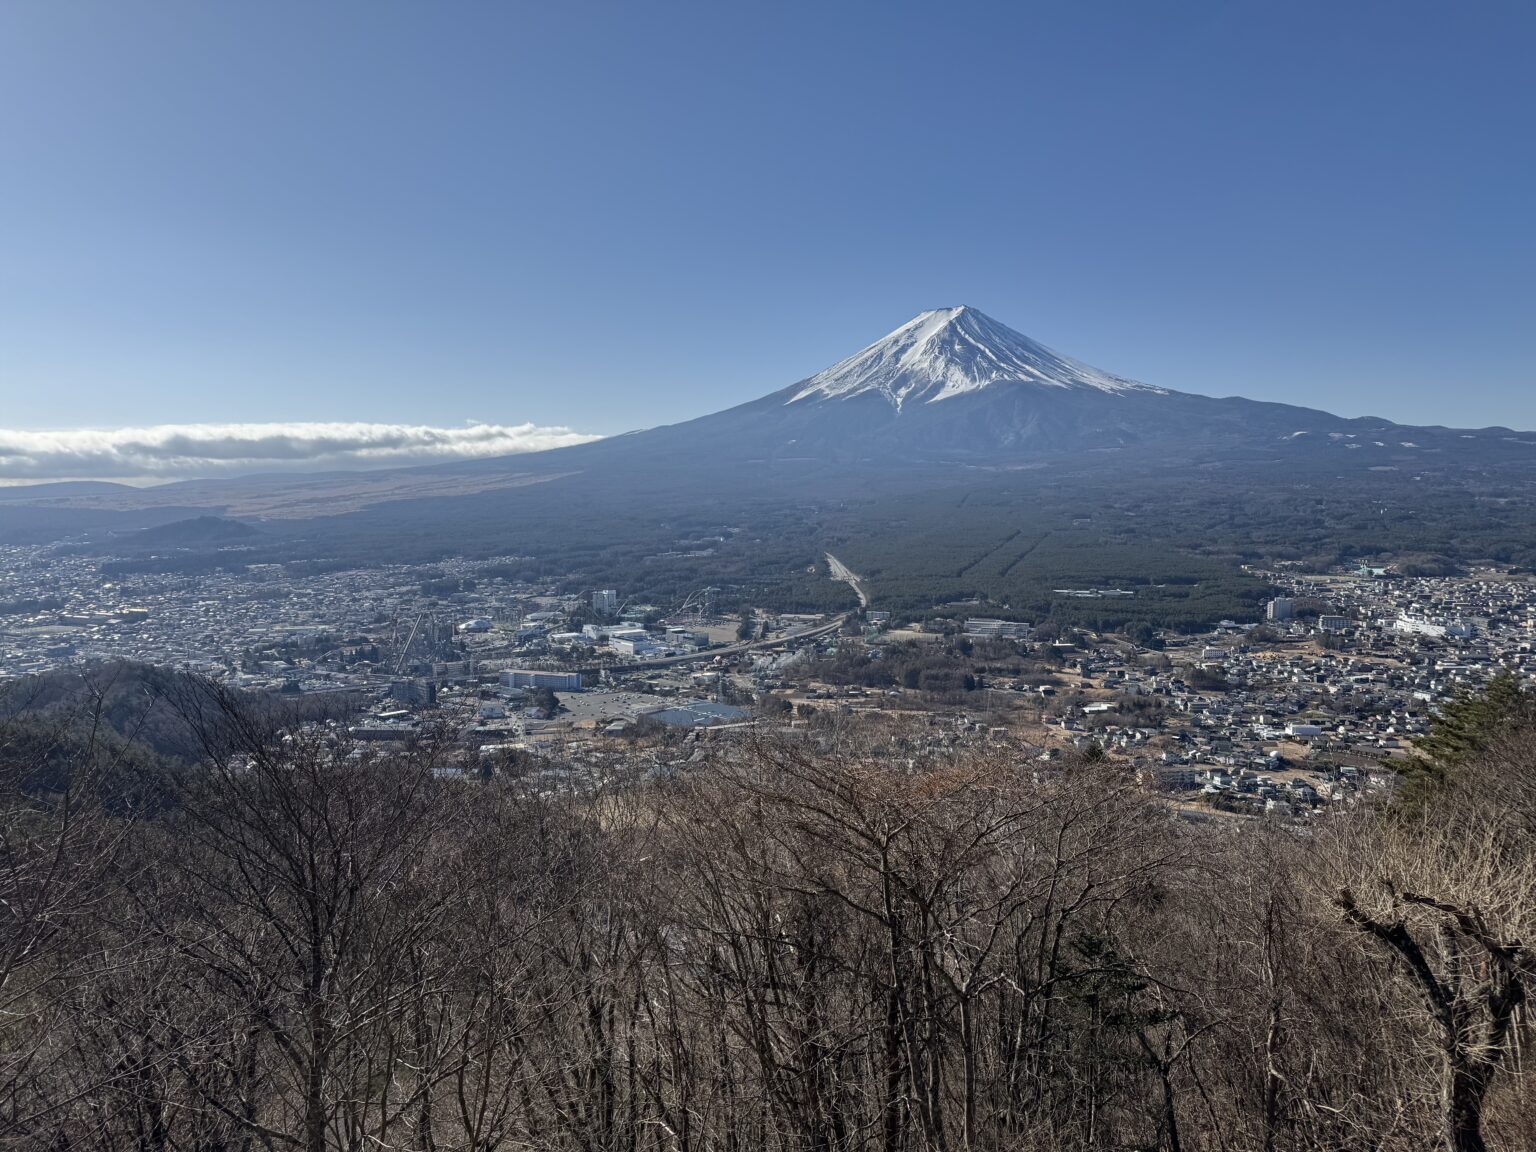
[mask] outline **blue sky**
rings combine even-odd
[[[1536,7],[1524,2],[1054,3],[364,3],[37,2],[0,8],[0,430],[313,420],[445,426],[475,421],[608,432],[688,418],[780,388],[848,354],[926,308],[966,302],[1066,353],[1114,372],[1177,389],[1271,399],[1414,422],[1536,427],[1536,94],[1530,74]]]

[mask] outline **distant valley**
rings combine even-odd
[[[1219,399],[1129,381],[1065,357],[970,307],[927,311],[836,365],[761,399],[694,420],[540,453],[383,471],[192,481],[147,488],[92,484],[0,489],[0,543],[72,541],[68,546],[191,572],[236,562],[353,564],[515,556],[595,581],[637,581],[657,599],[702,581],[738,585],[785,607],[821,606],[837,590],[804,575],[829,546],[857,567],[886,601],[912,611],[967,598],[1016,612],[1088,612],[1051,595],[1068,584],[1140,584],[1145,595],[1113,609],[1161,624],[1189,625],[1252,609],[1266,590],[1241,572],[1248,562],[1330,565],[1355,557],[1445,569],[1474,559],[1533,564],[1536,434],[1407,426],[1234,397]],[[135,536],[143,529],[210,516],[241,521],[259,530],[244,540]]]

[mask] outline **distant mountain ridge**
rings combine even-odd
[[[259,530],[238,521],[215,516],[202,516],[135,530],[124,543],[143,546],[167,545],[185,547],[216,545],[245,542],[263,535]]]
[[[725,445],[721,455],[734,461],[806,458],[871,466],[947,462],[969,466],[1020,467],[1083,452],[1223,453],[1245,448],[1261,451],[1298,450],[1297,434],[1346,439],[1389,433],[1395,425],[1379,419],[1351,420],[1313,410],[1236,398],[1213,398],[1133,381],[1067,357],[969,306],[928,310],[839,363],[756,401],[680,424],[548,454],[570,460],[641,454],[644,441],[659,446],[685,433],[698,444]]]
[[[930,309],[829,368],[758,399],[692,420],[537,453],[372,471],[194,480],[144,489],[48,485],[29,495],[13,488],[0,503],[0,543],[24,531],[34,540],[56,522],[58,536],[103,525],[103,517],[138,514],[134,527],[204,514],[317,522],[375,508],[429,505],[452,523],[454,501],[485,519],[517,516],[524,499],[716,504],[725,499],[835,499],[950,484],[977,471],[1092,470],[1115,475],[1187,473],[1193,483],[1212,466],[1271,476],[1381,473],[1536,467],[1536,437],[1498,429],[1411,428],[1373,417],[1349,419],[1312,409],[1233,396],[1217,398],[1140,383],[1071,359],[969,306]]]

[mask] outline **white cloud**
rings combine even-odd
[[[167,425],[106,430],[26,431],[0,428],[0,481],[100,478],[177,479],[277,471],[309,471],[407,465],[522,453],[588,442],[599,437],[574,432],[570,428],[472,423],[461,427],[360,423],[266,423],[238,424]]]

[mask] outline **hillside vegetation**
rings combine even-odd
[[[1343,814],[1305,837],[1255,821],[1184,822],[1105,759],[1031,764],[1005,748],[945,749],[919,728],[815,726],[805,740],[723,743],[676,779],[619,778],[568,790],[445,772],[454,750],[430,739],[388,756],[256,710],[206,684],[173,701],[202,757],[124,764],[118,739],[94,742],[90,699],[72,714],[14,715],[0,729],[0,901],[7,920],[0,966],[0,1148],[591,1149],[1383,1149],[1536,1149],[1523,1002],[1536,978],[1530,891],[1536,880],[1536,763],[1528,733],[1491,732],[1411,809]],[[39,731],[52,721],[69,737],[73,770],[39,777]],[[114,783],[128,770],[158,775],[154,807]]]

